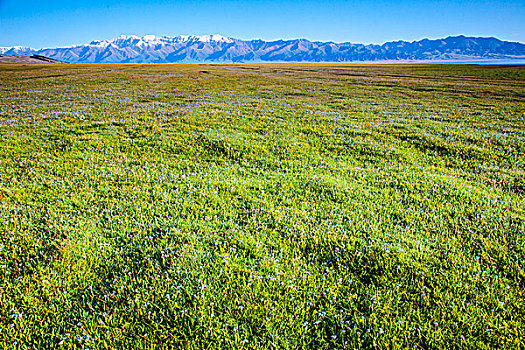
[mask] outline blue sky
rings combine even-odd
[[[0,46],[20,45],[38,48],[82,44],[98,39],[108,39],[124,34],[146,35],[151,34],[162,36],[218,34],[243,39],[278,39],[305,38],[311,40],[363,43],[381,43],[394,40],[418,40],[424,38],[436,38],[462,34],[470,36],[494,36],[504,40],[525,42],[525,0],[455,1],[451,0],[431,1],[422,0],[372,1],[271,1],[214,1],[176,1],[158,0],[146,1],[124,0],[120,1],[56,0],[39,1],[29,0],[0,0]]]

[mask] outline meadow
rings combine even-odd
[[[74,349],[177,348],[200,349],[525,349],[525,66],[276,64],[226,65],[134,65],[0,64],[0,349]]]

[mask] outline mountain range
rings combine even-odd
[[[141,37],[133,35],[122,35],[111,40],[93,41],[86,45],[38,49],[17,46],[13,47],[0,47],[0,54],[9,55],[35,55],[44,56],[61,61],[75,63],[183,63],[206,62],[302,62],[419,61],[442,61],[490,59],[525,59],[525,44],[505,41],[493,38],[456,36],[433,40],[425,39],[418,41],[395,41],[382,44],[360,44],[311,41],[303,39],[267,41],[259,40],[243,40],[226,37],[217,35],[161,37],[150,35]]]

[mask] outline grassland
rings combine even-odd
[[[2,64],[0,72],[0,348],[92,349],[151,348],[320,349],[397,348],[452,349],[524,348],[525,318],[525,67],[313,65],[31,65]]]

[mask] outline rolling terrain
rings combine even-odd
[[[60,63],[60,61],[49,58],[44,56],[36,55],[0,55],[0,63]]]
[[[525,323],[525,70],[523,66],[357,65],[327,64],[130,65],[0,64],[0,343],[7,348],[86,348],[293,349],[465,349],[524,348]]]

